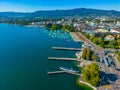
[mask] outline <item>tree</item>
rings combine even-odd
[[[109,44],[111,48],[114,48],[116,44],[116,43],[115,39],[114,41],[110,41]]]
[[[92,63],[88,65],[82,70],[82,76],[83,80],[91,84],[91,85],[96,86],[100,81],[100,71],[98,65],[96,63]]]
[[[92,60],[97,60],[97,58],[95,53],[96,52],[92,53],[92,58],[91,56]]]
[[[117,47],[120,48],[120,40],[117,40]]]
[[[86,33],[84,34],[88,39],[90,36],[90,35]]]
[[[98,44],[98,42],[97,38],[94,38],[93,41],[93,43]]]
[[[76,29],[74,27],[70,27],[70,29],[68,29],[72,32]]]
[[[82,58],[85,59],[86,59],[86,56],[87,50],[88,49],[84,48],[82,54]]]
[[[95,37],[94,36],[90,36],[89,40],[90,38],[90,41],[93,41]]]
[[[47,24],[44,26],[49,29],[50,27],[51,29],[52,25],[51,23]]]
[[[95,19],[95,23],[100,23],[101,20],[99,19]]]
[[[62,28],[63,30],[68,28],[67,27],[65,24],[63,27],[62,25]]]
[[[52,25],[51,29],[53,30],[57,30],[57,26],[56,25]]]
[[[86,55],[86,59],[89,60],[91,59],[91,49],[89,48],[88,47]]]

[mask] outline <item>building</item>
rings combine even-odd
[[[105,40],[109,40],[110,41],[115,40],[115,37],[111,35],[109,35],[105,37]]]
[[[110,32],[113,33],[120,33],[120,29],[118,28],[111,28]]]
[[[97,30],[96,28],[96,33],[100,32],[101,33],[105,33],[109,31],[107,29],[99,28]]]

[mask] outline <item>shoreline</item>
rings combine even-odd
[[[97,90],[97,88],[93,86],[86,82],[82,81],[79,79],[77,80],[76,81],[79,86],[83,86],[81,87],[84,88],[85,90],[89,90],[88,89],[91,90]],[[74,42],[82,42],[78,36],[77,36],[75,32],[71,32],[69,33],[72,38]],[[76,67],[79,68],[78,64],[77,63]],[[77,55],[76,57],[78,58]],[[87,89],[85,89],[86,87]],[[76,51],[76,53],[77,53],[77,52]]]
[[[81,88],[79,89],[86,90],[95,90],[93,88],[89,86],[84,83],[80,82],[80,81],[79,77],[76,81],[76,84]]]
[[[84,84],[90,87],[94,90],[97,90],[97,88],[93,86],[86,82],[79,80],[79,84],[80,83]]]

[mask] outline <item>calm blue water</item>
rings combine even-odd
[[[80,43],[74,43],[68,33],[62,32],[57,31],[53,32],[46,30],[42,28],[32,27],[22,27],[15,25],[0,24],[0,90],[80,90],[78,86],[76,84],[76,76],[66,74],[52,75],[47,75],[47,71],[50,71],[59,70],[59,66],[69,67],[74,66],[73,62],[63,61],[53,61],[47,60],[48,56],[53,56],[70,57],[74,57],[75,52],[67,51],[59,51],[51,50],[52,45],[53,46],[61,46],[76,47],[80,47]]]

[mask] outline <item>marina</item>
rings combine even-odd
[[[57,71],[47,72],[48,75],[57,74],[67,73],[70,74],[80,76],[82,75],[78,72],[80,71],[74,70],[72,69],[74,68],[70,68],[60,67],[58,68],[62,71]],[[71,58],[67,57],[69,58],[65,57],[48,57],[48,60],[55,60],[68,61],[80,61],[80,59],[78,58]],[[79,47],[80,48],[67,47],[52,47],[53,50],[60,50],[73,51],[80,51],[83,50]],[[74,42],[81,42],[80,38],[75,34],[77,33],[71,32],[70,33],[70,34]]]

